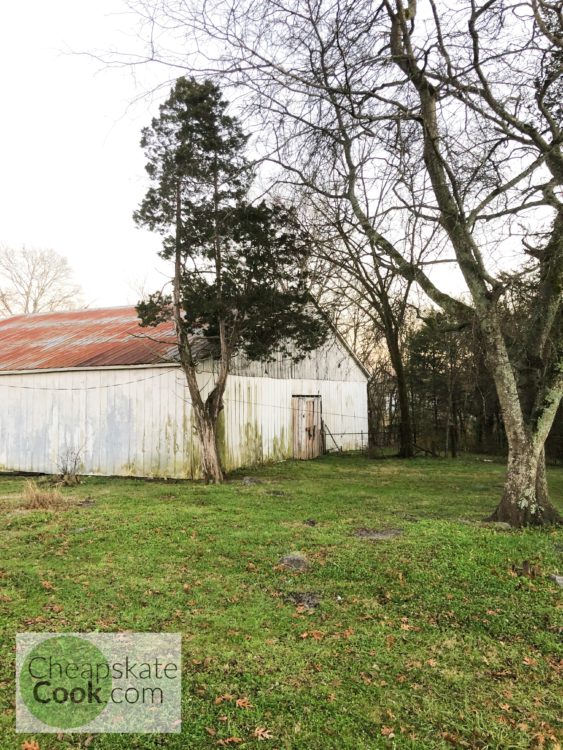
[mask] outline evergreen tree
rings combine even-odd
[[[180,362],[187,379],[197,433],[201,442],[202,472],[207,481],[220,482],[224,477],[217,442],[217,425],[232,359],[239,351],[251,360],[267,360],[275,350],[297,360],[322,343],[328,330],[324,320],[308,306],[306,263],[309,251],[291,209],[277,204],[253,203],[247,198],[253,175],[251,166],[244,154],[247,138],[236,119],[227,114],[227,104],[217,86],[208,80],[202,83],[179,77],[166,102],[160,108],[160,116],[144,129],[141,144],[148,160],[146,168],[152,183],[134,217],[136,223],[163,234],[161,256],[174,262],[172,294],[154,293],[137,307],[143,325],[155,325],[171,317],[175,322]],[[204,339],[206,355],[211,351],[218,363],[214,386],[204,399],[196,377],[198,345]]]

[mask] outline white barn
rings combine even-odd
[[[0,470],[57,473],[67,457],[78,454],[82,474],[152,477],[198,478],[199,474],[198,444],[192,425],[189,395],[184,375],[176,360],[177,351],[171,323],[151,329],[141,328],[133,307],[16,316],[0,322]],[[324,448],[357,449],[367,441],[367,373],[341,338],[334,332],[323,346],[298,363],[278,356],[268,363],[249,362],[237,357],[228,380],[221,423],[221,449],[226,470],[290,458],[313,458]],[[214,380],[214,361],[203,354],[199,376],[202,389],[209,389]]]

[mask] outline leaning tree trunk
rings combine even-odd
[[[494,378],[503,418],[508,446],[507,471],[503,495],[490,520],[505,521],[512,526],[519,527],[563,522],[562,518],[549,499],[545,462],[545,442],[550,431],[561,396],[557,386],[542,399],[538,399],[537,387],[532,378],[518,386],[515,373],[509,359],[507,350],[501,338],[500,327],[493,317],[488,331],[490,346],[487,356],[487,363]],[[543,404],[542,409],[537,413],[533,405],[539,401]]]

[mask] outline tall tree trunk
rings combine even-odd
[[[408,385],[399,344],[395,336],[386,335],[391,362],[396,375],[397,385],[397,392],[399,407],[399,448],[398,455],[402,458],[412,458],[414,455],[414,443],[410,404],[409,391]]]

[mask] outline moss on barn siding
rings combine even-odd
[[[0,374],[0,466],[5,469],[54,473],[64,448],[80,449],[84,474],[196,478],[200,476],[200,454],[198,441],[193,429],[193,416],[183,372],[177,367],[153,366],[139,369],[132,368]],[[302,378],[273,377],[275,368],[268,364],[268,375],[263,377],[246,374],[232,374],[228,380],[219,432],[222,456],[227,470],[262,462],[282,460],[292,456],[291,397],[295,394],[316,394],[322,397],[323,415],[330,429],[338,438],[344,449],[358,447],[360,431],[367,432],[367,408],[366,381],[354,361],[348,362],[342,349],[334,346],[328,354],[321,352],[314,361],[290,368],[296,373],[319,376]],[[212,362],[203,363],[199,381],[205,396],[213,384]],[[278,375],[288,371],[288,362],[280,362]],[[333,381],[325,376],[337,373]],[[319,361],[326,355],[330,361]]]

